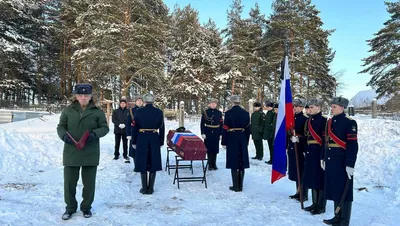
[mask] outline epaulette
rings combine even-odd
[[[309,118],[309,116],[304,113],[302,114],[307,118]]]
[[[348,116],[345,117],[350,120],[354,120],[354,119]]]

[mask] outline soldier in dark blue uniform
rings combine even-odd
[[[243,187],[243,181],[246,168],[249,168],[249,162],[248,147],[250,135],[250,117],[248,112],[239,106],[241,101],[240,96],[236,95],[232,95],[230,99],[234,106],[229,110],[225,113],[221,144],[226,150],[226,168],[231,169],[231,173],[233,185],[229,188],[235,192],[242,191]]]
[[[216,164],[217,155],[219,152],[219,145],[220,137],[222,134],[222,129],[223,123],[222,112],[216,109],[218,100],[211,98],[209,104],[209,108],[203,112],[201,119],[200,125],[202,137],[204,140],[205,145],[207,149],[208,161],[208,170],[217,170],[218,168]]]
[[[341,97],[334,97],[331,101],[331,112],[334,117],[328,120],[325,133],[326,137],[325,145],[327,145],[321,157],[321,166],[325,171],[325,199],[334,201],[334,207],[337,208],[343,196],[344,196],[344,202],[339,212],[331,219],[323,221],[327,224],[345,226],[349,225],[353,198],[353,179],[354,167],[356,162],[358,150],[357,133],[357,125],[356,121],[346,116],[344,110],[348,105],[349,101],[345,98]],[[347,190],[345,190],[346,184],[349,181],[349,185]]]
[[[165,129],[163,112],[159,109],[153,106],[154,98],[153,94],[147,94],[143,96],[143,100],[146,106],[137,110],[134,116],[133,126],[134,126],[132,137],[132,142],[136,150],[135,157],[136,164],[135,171],[141,173],[141,178],[142,188],[140,189],[140,193],[145,194],[152,194],[154,191],[154,187],[156,172],[162,170],[161,159],[161,146],[163,146],[164,142]],[[147,171],[150,172],[149,181],[147,175]]]
[[[129,146],[129,156],[132,157],[135,165],[136,167],[135,158],[135,149],[133,148],[132,139],[133,129],[135,128],[133,123],[136,110],[142,107],[143,105],[143,101],[141,95],[137,94],[135,94],[132,99],[134,102],[134,107],[130,108],[129,111],[129,116],[126,122],[126,135],[128,140]]]
[[[326,200],[323,193],[324,187],[324,172],[320,165],[320,157],[323,151],[324,132],[327,119],[323,116],[321,112],[321,108],[323,104],[323,100],[314,98],[308,101],[309,111],[310,116],[306,123],[305,127],[305,131],[306,141],[303,186],[306,188],[312,189],[312,205],[303,209],[310,212],[314,215],[324,213],[326,205]]]
[[[288,147],[288,152],[289,170],[288,168],[289,180],[296,181],[296,194],[289,196],[291,199],[295,199],[300,200],[300,196],[299,187],[302,181],[304,165],[304,154],[303,156],[305,145],[304,127],[308,117],[303,113],[303,109],[306,103],[305,99],[297,98],[293,100],[295,123],[295,134],[291,134],[292,131],[289,132],[290,139]],[[299,166],[300,175],[300,179],[298,178],[297,171],[296,156],[295,149],[295,145],[297,145],[297,150]],[[303,201],[308,200],[308,191],[303,185]]]

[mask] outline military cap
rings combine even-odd
[[[215,98],[209,98],[208,101],[210,103],[218,103],[218,100]]]
[[[294,107],[295,106],[299,106],[304,107],[306,104],[306,100],[302,98],[295,98],[292,103]]]
[[[253,107],[261,107],[261,103],[259,102],[254,102],[253,105]]]
[[[238,95],[232,95],[230,98],[230,102],[235,103],[240,103],[241,101],[241,97]]]
[[[312,105],[322,107],[323,103],[323,99],[319,98],[312,98],[308,101],[307,105]]]
[[[309,104],[306,104],[304,108],[308,109],[309,108]]]
[[[273,107],[274,105],[275,104],[271,101],[267,101],[269,100],[265,101],[265,106],[269,107]]]
[[[330,104],[335,104],[341,106],[345,108],[347,108],[348,104],[349,104],[349,100],[343,97],[333,97],[331,101],[330,100]]]
[[[92,94],[92,85],[90,84],[76,84],[75,87],[74,94]]]
[[[150,93],[146,93],[148,94],[143,95],[143,101],[147,103],[153,103],[154,101],[154,96]]]

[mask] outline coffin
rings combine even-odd
[[[206,159],[207,150],[202,139],[197,136],[190,131],[178,132],[174,130],[169,130],[167,137],[167,145],[178,155],[184,160],[202,160]]]

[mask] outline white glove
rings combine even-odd
[[[136,145],[134,144],[131,146],[135,149],[136,149]]]
[[[299,140],[298,136],[293,136],[289,139],[294,143],[298,143],[299,141]]]
[[[351,179],[351,175],[352,177],[354,173],[354,168],[346,166],[346,171],[349,179]]]
[[[206,135],[204,134],[201,135],[202,139],[206,139]]]
[[[119,128],[124,129],[125,128],[125,124],[119,124]]]
[[[220,140],[222,140],[222,134],[220,137]]]
[[[127,136],[127,140],[131,140],[133,138],[131,136]]]
[[[325,161],[324,160],[320,160],[320,165],[323,170],[325,170]]]
[[[226,149],[226,145],[222,145],[222,148],[225,149]]]

